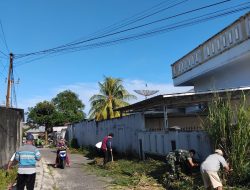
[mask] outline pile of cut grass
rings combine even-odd
[[[110,189],[129,189],[144,190],[148,189],[157,190],[161,190],[165,189],[158,181],[161,177],[164,172],[164,166],[162,162],[149,159],[149,160],[145,161],[133,160],[129,160],[121,159],[113,162],[109,162],[106,166],[102,166],[102,158],[96,158],[94,162],[90,164],[88,168],[93,171],[99,176],[108,177],[112,179],[111,183],[112,183]]]

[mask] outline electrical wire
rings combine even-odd
[[[10,52],[8,47],[5,35],[2,24],[1,20],[0,19],[1,30],[3,35],[3,39],[2,39],[5,45],[7,52]]]
[[[183,23],[185,24],[176,25],[169,27],[144,33],[137,35],[132,35],[127,37],[121,38],[115,40],[97,43],[92,44],[84,46],[72,48],[70,52],[78,51],[95,48],[112,45],[119,43],[120,43],[123,41],[132,40],[136,40],[151,36],[162,33],[168,32],[179,29],[197,24],[211,20],[224,16],[231,14],[248,9],[250,8],[250,6],[247,7],[238,9],[239,10],[234,10],[217,15],[213,16],[210,16],[206,18],[200,19],[191,22]],[[188,19],[185,21],[189,21],[194,19]],[[196,19],[200,17],[196,17],[195,19]]]
[[[51,50],[64,47],[70,45],[71,45],[76,42],[80,41],[84,39],[87,39],[110,33],[111,32],[129,25],[137,22],[144,19],[159,13],[185,2],[189,0],[184,0],[184,1],[174,5],[171,5],[172,2],[176,2],[176,0],[173,0],[170,4],[164,5],[165,4],[172,0],[166,0],[164,1],[159,3],[150,8],[143,11],[134,15],[133,16],[122,20],[104,28],[104,29],[98,31],[92,34],[87,37],[81,38],[72,42],[60,46],[53,48],[47,50]],[[172,6],[167,7],[162,9],[162,7],[170,5]],[[161,10],[157,10],[160,8],[161,8]],[[157,12],[152,12],[152,11],[156,11]],[[17,56],[18,58],[18,54],[16,54]]]
[[[112,40],[90,44],[83,46],[73,47],[70,49],[64,49],[59,50],[56,52],[50,52],[50,54],[44,55],[41,57],[35,58],[23,63],[20,63],[18,66],[37,60],[38,60],[44,57],[49,56],[54,53],[62,54],[68,52],[72,52],[101,47],[106,46],[108,46],[123,42],[123,41],[136,40],[147,37],[162,33],[168,32],[182,28],[190,26],[218,18],[224,16],[248,9],[250,8],[250,6],[242,7],[239,6],[245,5],[250,3],[245,3],[237,6],[235,6],[228,8],[205,14],[195,17],[183,20],[184,21],[177,22],[173,24],[158,28],[157,29],[138,34],[128,36],[121,38],[119,38]],[[235,7],[240,7],[236,9]]]
[[[140,28],[154,24],[168,20],[194,12],[198,11],[215,6],[223,4],[232,0],[225,0],[223,1],[222,1],[204,6],[194,9],[184,12],[174,15],[153,21],[154,22],[151,22],[137,26],[123,30],[101,36],[96,37],[81,41],[73,43],[69,45],[64,45],[69,48],[70,48],[73,46],[74,46],[88,42],[100,39],[112,36],[122,33],[126,32]],[[24,54],[16,54],[16,59],[21,58],[29,56],[36,55],[53,52],[59,50],[66,48],[61,48],[55,47],[57,48],[53,48],[36,52]]]
[[[95,32],[87,37],[84,37],[69,43],[56,47],[57,48],[61,48],[67,46],[65,45],[70,45],[76,42],[86,39],[102,35],[107,34],[109,33],[125,27],[135,23],[144,19],[152,16],[162,12],[173,7],[181,4],[190,0],[185,0],[177,4],[164,8],[161,7],[167,6],[163,4],[165,4],[169,2],[171,0],[166,0],[152,7],[134,15],[128,18],[122,20]],[[172,2],[176,2],[176,0],[173,0],[170,4],[166,4],[170,6]],[[161,8],[160,10],[157,9]],[[154,11],[156,12],[151,12]]]
[[[237,12],[242,11],[246,9],[249,9],[250,7],[246,7],[236,10],[235,10],[218,15],[212,16],[214,17],[205,18],[201,20],[197,20],[194,22],[184,23],[184,25],[178,25],[176,26],[174,25],[168,28],[165,28],[158,30],[145,33],[135,36],[130,36],[125,38],[121,38],[111,41],[102,42],[88,45],[71,49],[68,53],[78,51],[90,49],[113,45],[119,43],[120,43],[123,41],[132,40],[136,40],[150,36],[157,34],[155,33],[160,33],[169,32],[181,28],[189,26],[203,22],[208,21],[207,19],[211,20],[219,17],[229,15],[227,14],[232,14]],[[25,63],[21,63],[19,66],[33,61],[38,60],[44,57],[48,56],[49,55],[45,55],[43,56],[38,58],[32,59]],[[196,17],[196,18],[185,20],[188,21],[193,20],[201,17]],[[66,52],[59,52],[61,54]],[[182,21],[178,23],[182,23],[184,21]]]
[[[0,50],[0,53],[6,57],[8,57],[5,53]]]
[[[190,0],[183,0],[179,2],[176,3],[176,0],[173,0],[173,1],[169,3],[170,0],[166,0],[154,6],[131,17],[123,20],[119,22],[105,28],[104,29],[104,30],[96,32],[92,35],[90,37],[96,36],[94,35],[97,34],[102,34],[100,35],[106,34],[110,32],[124,27],[142,20],[146,18],[150,17],[159,13],[167,10],[174,7],[186,2]],[[42,58],[47,56],[45,55],[46,56],[41,56],[32,60],[32,61],[41,59]],[[58,47],[64,47],[66,45],[62,45]],[[18,54],[15,54],[16,58],[18,58]],[[26,60],[24,60],[30,62],[30,59]],[[67,45],[69,45],[73,43],[68,43]],[[175,2],[175,4],[171,4],[174,2]],[[78,41],[73,41],[76,42]],[[160,11],[159,9],[160,7]],[[167,3],[169,4],[166,4]],[[166,6],[168,7],[165,7]],[[155,12],[152,12],[153,11]]]
[[[136,18],[133,20],[128,20],[128,21],[124,23],[123,24],[121,20],[121,23],[114,24],[114,27],[107,27],[107,29],[99,32],[100,33],[93,33],[96,35],[92,35],[89,37],[97,37],[101,35],[101,36],[109,34],[117,30],[125,27],[140,21],[150,17],[167,10],[177,6],[186,2],[190,0],[184,0],[176,3],[176,0],[174,0],[175,4],[171,4],[172,2],[166,7],[159,9],[161,10],[155,10],[157,11],[147,14],[141,15],[140,17]],[[78,41],[75,41],[70,43],[69,43],[65,45],[60,46],[60,48],[62,48],[69,45],[73,45]],[[88,38],[83,38],[86,39]],[[161,5],[160,3],[159,5]],[[79,41],[81,40],[77,40]]]

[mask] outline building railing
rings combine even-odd
[[[175,78],[183,74],[204,63],[210,59],[217,56],[231,48],[245,41],[250,38],[250,12],[240,18],[217,34],[212,37],[179,60],[172,64],[172,74],[173,78]]]
[[[186,132],[191,131],[205,131],[203,130],[205,129],[200,126],[193,126],[189,125],[191,126],[184,126],[180,127],[180,129],[176,131],[188,131]],[[149,128],[145,130],[149,132],[153,132],[168,131],[175,131],[174,128],[169,128],[171,129],[167,128],[166,129],[164,128],[157,128],[151,127],[153,128]]]

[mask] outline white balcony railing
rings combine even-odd
[[[247,13],[247,14],[243,16],[217,34],[212,37],[179,60],[172,64],[172,74],[173,78],[175,78],[183,74],[204,63],[208,60],[214,57],[243,42],[250,38],[250,12]]]

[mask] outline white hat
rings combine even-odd
[[[222,150],[218,149],[217,150],[216,148],[215,153],[217,153],[221,155],[223,155],[223,154]]]

